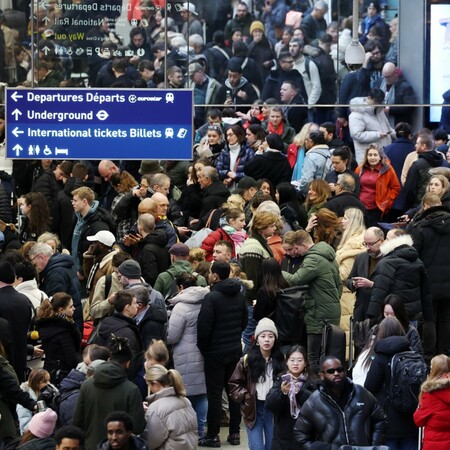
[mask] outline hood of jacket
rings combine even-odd
[[[49,271],[52,269],[58,269],[65,268],[70,269],[74,267],[74,262],[73,258],[69,255],[63,254],[53,254],[49,260],[46,266],[43,271],[42,271],[44,275]]]
[[[350,108],[351,112],[355,112],[358,113],[375,115],[376,113],[377,106],[375,105],[369,105],[367,102],[367,97],[356,97],[350,100]]]
[[[243,75],[240,80],[238,85],[233,87],[230,83],[228,79],[226,79],[224,84],[225,84],[226,87],[234,92],[240,90],[248,81]]]
[[[214,284],[210,287],[211,292],[216,291],[220,292],[226,295],[237,295],[240,291],[241,293],[242,285],[239,279],[232,279],[228,278],[228,279],[220,281]]]
[[[177,396],[173,387],[167,387],[162,389],[159,392],[155,393],[149,395],[146,399],[149,405],[154,402],[162,398],[168,397],[172,397]]]
[[[448,378],[446,374],[442,377],[437,379],[428,380],[424,382],[421,388],[423,392],[427,392],[429,393],[445,389],[449,389],[450,387],[450,378]],[[450,403],[450,396],[448,396],[448,403]]]
[[[96,200],[94,200],[87,213],[84,217],[79,213],[81,212],[75,212],[76,218],[79,220],[87,221],[98,209],[99,207],[99,202]]]
[[[85,374],[78,370],[72,369],[69,373],[61,382],[59,389],[60,393],[62,394],[76,390],[80,389],[83,382],[86,378]]]
[[[387,355],[392,356],[400,352],[406,351],[410,350],[410,344],[408,338],[405,336],[390,336],[385,338],[384,338],[377,342],[375,346],[375,352]]]
[[[71,198],[72,198],[72,191],[80,187],[86,186],[82,179],[71,177],[69,178],[68,178],[64,186],[64,194]]]
[[[307,252],[307,256],[319,256],[324,258],[328,260],[329,261],[334,261],[335,259],[335,252],[333,248],[331,246],[324,242],[317,242],[319,243],[313,245]]]
[[[380,251],[383,256],[385,256],[391,253],[395,250],[397,250],[396,254],[404,258],[408,259],[412,258],[411,249],[415,256],[413,259],[414,260],[418,258],[418,254],[413,245],[413,238],[409,235],[403,235],[389,240],[385,240],[383,244],[380,247]]]
[[[119,385],[128,380],[128,375],[126,369],[120,365],[114,362],[104,362],[99,365],[95,370],[93,377],[93,383],[100,388],[106,389],[110,389],[115,387]]]
[[[450,212],[445,207],[439,206],[431,207],[423,212],[416,220],[418,221],[412,226],[417,227],[427,227],[432,228],[435,233],[445,235],[450,233]]]
[[[194,304],[201,303],[206,294],[210,293],[210,288],[208,287],[192,286],[185,289],[175,296],[167,300],[170,304],[174,305],[180,302],[185,303]]]
[[[319,144],[314,146],[309,150],[307,151],[306,155],[308,155],[310,153],[318,153],[326,158],[330,157],[331,155],[330,149],[329,149],[328,145],[324,144]]]
[[[433,150],[431,151],[424,152],[419,154],[418,159],[425,159],[430,166],[433,167],[440,167],[445,160],[442,156],[442,155],[443,154]]]

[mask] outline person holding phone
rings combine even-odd
[[[274,414],[274,428],[272,444],[272,450],[293,450],[297,448],[293,438],[293,430],[302,405],[316,388],[317,377],[310,371],[305,348],[299,345],[294,345],[287,350],[285,359],[287,367],[287,371],[275,380],[274,384],[266,398],[266,408]]]

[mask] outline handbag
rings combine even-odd
[[[212,210],[209,216],[206,224],[205,227],[194,233],[193,233],[191,237],[185,241],[185,243],[190,249],[195,248],[199,248],[202,244],[204,239],[213,231],[209,228],[212,220],[212,216],[216,210],[216,209]]]

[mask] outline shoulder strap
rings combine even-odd
[[[110,273],[105,276],[105,293],[104,297],[105,299],[107,298],[111,288],[112,284],[112,274]]]
[[[311,79],[310,72],[310,61],[311,61],[309,56],[305,56],[305,71],[309,79]]]
[[[213,209],[210,214],[207,221],[205,226],[206,228],[210,228],[211,223],[213,215],[216,210],[217,209]]]
[[[230,59],[229,55],[221,48],[218,46],[216,45],[212,47],[215,49],[216,49],[222,53],[226,58],[228,60]]]

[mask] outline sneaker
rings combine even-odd
[[[240,434],[238,433],[235,433],[228,435],[227,440],[230,444],[231,445],[240,445]]]
[[[210,437],[204,436],[206,437],[201,438],[198,443],[199,447],[204,447],[217,448],[221,447],[221,444],[219,436]]]

